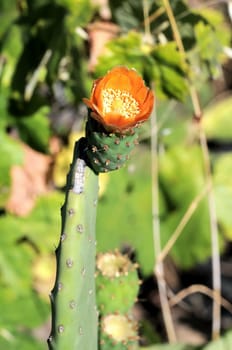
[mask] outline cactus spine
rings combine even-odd
[[[62,227],[60,241],[59,245],[56,251],[57,261],[57,272],[55,284],[51,294],[52,314],[52,330],[48,342],[50,349],[61,350],[67,349],[78,350],[97,350],[97,330],[98,314],[96,306],[95,293],[95,230],[96,210],[98,190],[98,176],[88,167],[83,159],[82,151],[85,146],[85,139],[81,139],[75,146],[73,160],[67,180],[66,195],[64,206],[62,208]]]

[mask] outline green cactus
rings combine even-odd
[[[67,180],[65,204],[62,209],[62,226],[59,246],[56,251],[57,261],[57,271],[55,284],[51,294],[52,316],[52,330],[48,342],[50,349],[61,350],[67,349],[78,350],[97,350],[98,311],[96,306],[95,285],[95,227],[98,190],[98,173],[119,168],[128,159],[129,153],[136,143],[137,136],[134,131],[127,135],[107,133],[96,121],[89,117],[86,129],[86,138],[82,138],[75,146],[73,160]],[[135,301],[138,290],[138,279],[135,266],[128,261],[124,266],[118,266],[121,270],[116,279],[112,279],[107,288],[102,288],[100,295],[101,303],[107,312],[115,311],[122,312],[128,311]],[[102,276],[101,285],[106,284],[107,276]],[[113,288],[118,298],[113,298]],[[107,303],[102,302],[108,298]],[[127,299],[123,300],[127,294]]]
[[[98,173],[119,169],[128,158],[130,153],[137,141],[137,126],[148,118],[153,106],[154,96],[134,70],[129,70],[124,67],[117,67],[104,77],[94,82],[90,100],[83,99],[89,108],[88,119],[86,126],[86,137],[77,142],[75,146],[73,160],[67,182],[65,203],[62,209],[62,225],[60,242],[56,252],[57,260],[57,271],[55,284],[51,294],[52,314],[52,331],[48,340],[49,348],[53,350],[97,350],[98,344],[98,311],[96,306],[95,285],[95,228],[98,187]],[[111,348],[115,345],[117,350],[126,349],[135,349],[137,342],[137,333],[133,323],[126,315],[122,315],[118,323],[119,315],[108,315],[101,319],[102,332],[100,330],[101,342],[106,347],[109,339]],[[119,292],[120,284],[129,296],[123,311],[127,311],[132,305],[137,294],[138,282],[133,266],[128,263],[126,272],[130,277],[129,289],[122,272],[119,279],[113,279],[115,289]],[[107,293],[112,300],[112,288]],[[114,83],[118,78],[120,90]],[[120,310],[120,305],[115,304],[116,311]],[[108,115],[108,122],[103,119]],[[125,88],[121,85],[127,81]],[[132,285],[133,287],[132,293],[129,292]],[[123,305],[123,297],[119,303]],[[96,87],[98,83],[100,87]]]
[[[131,262],[127,255],[123,255],[119,252],[115,251],[97,255],[96,266],[96,277],[97,299],[97,303],[100,313],[103,315],[116,312],[119,313],[127,313],[132,308],[133,304],[137,301],[137,297],[140,283],[137,272],[137,265]]]
[[[78,350],[97,350],[98,311],[96,306],[95,285],[95,227],[98,190],[98,173],[119,168],[128,159],[129,153],[136,143],[137,137],[135,132],[125,135],[107,133],[96,121],[89,117],[86,129],[86,138],[82,138],[75,146],[73,160],[67,180],[65,204],[62,209],[62,226],[59,246],[56,251],[57,261],[57,271],[55,284],[51,294],[52,314],[52,330],[48,342],[50,349],[61,350],[67,349]],[[128,259],[120,257],[120,253],[116,254],[120,271],[116,271],[117,278],[110,278],[103,274],[98,280],[99,284],[99,298],[101,306],[104,305],[105,312],[127,312],[135,301],[138,290],[138,279],[135,265],[131,264]],[[100,288],[106,284],[108,288]],[[116,297],[113,299],[113,289]]]
[[[95,230],[96,210],[98,190],[98,177],[85,163],[83,159],[82,151],[85,147],[85,140],[81,139],[75,146],[73,161],[67,181],[66,196],[65,204],[62,209],[62,226],[60,242],[56,252],[57,260],[57,274],[54,288],[51,294],[52,313],[52,329],[51,334],[48,340],[49,348],[59,350],[97,350],[97,330],[98,314],[95,299]]]

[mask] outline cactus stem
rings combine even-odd
[[[96,312],[95,289],[95,227],[98,184],[98,177],[86,164],[83,158],[86,147],[86,143],[85,139],[81,139],[75,146],[73,160],[67,180],[66,197],[64,206],[62,208],[62,224],[61,235],[59,245],[56,251],[57,263],[57,271],[55,284],[51,294],[52,316],[52,331],[48,341],[49,349],[54,350],[62,350],[66,349],[79,350],[97,350],[97,329],[98,315]]]

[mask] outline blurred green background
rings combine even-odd
[[[232,214],[232,108],[231,17],[226,3],[216,6],[210,6],[205,2],[173,0],[171,4],[185,51],[185,58],[178,48],[178,43],[170,25],[163,1],[119,0],[100,1],[80,0],[0,0],[0,228],[0,349],[46,349],[46,342],[50,329],[50,316],[49,293],[53,286],[55,269],[54,252],[59,240],[60,222],[60,209],[63,202],[66,176],[72,156],[73,144],[83,133],[87,111],[81,99],[89,96],[93,80],[102,75],[117,64],[135,68],[155,90],[159,148],[159,196],[162,245],[167,242],[191,203],[204,187],[205,179],[202,152],[199,145],[198,127],[189,95],[189,85],[194,86],[198,93],[203,112],[202,126],[206,134],[211,155],[213,183],[215,194],[221,253],[227,267],[222,278],[224,282],[223,296],[232,302],[230,276],[227,271],[231,268]],[[128,164],[122,169],[114,173],[101,175],[97,227],[97,248],[100,252],[117,248],[132,253],[139,263],[142,277],[147,281],[152,274],[154,262],[154,248],[152,234],[152,184],[150,143],[151,125],[147,123],[140,129],[140,144],[134,151]],[[203,265],[207,272],[209,279],[211,271],[207,264],[210,260],[211,248],[207,200],[203,199],[170,252],[170,263],[176,274],[174,285],[177,291],[187,283],[186,276],[193,282],[199,281],[202,276],[195,277]],[[143,327],[145,343],[162,342],[164,338],[155,335],[160,330],[152,324],[153,336],[149,330],[149,321],[144,316]],[[226,313],[222,327],[224,332],[232,327],[231,315]],[[208,332],[206,327],[200,340],[207,342]],[[211,317],[207,314],[203,319],[208,327]],[[185,337],[180,337],[179,342],[186,342]]]

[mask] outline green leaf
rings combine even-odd
[[[22,140],[33,148],[41,152],[48,152],[48,146],[50,134],[50,123],[48,118],[48,114],[49,110],[48,107],[41,108],[34,114],[30,117],[23,117],[15,119],[20,135]]]
[[[2,35],[0,33],[0,50],[2,53],[4,59],[1,60],[0,69],[1,87],[9,87],[11,82],[11,78],[13,74],[18,57],[22,48],[21,38],[21,34],[19,29],[14,23],[8,22],[8,27]],[[1,24],[3,18],[7,20],[7,16],[4,12],[4,16],[1,16]],[[3,92],[1,90],[1,98]],[[5,105],[7,101],[3,104]],[[0,108],[2,108],[2,104],[1,106]]]
[[[8,329],[4,327],[0,328],[0,348],[3,349],[14,350],[18,349],[29,350],[44,350],[44,344],[38,341],[34,338],[27,332],[21,332],[14,330]]]
[[[210,75],[215,78],[219,76],[220,73],[219,58],[222,52],[222,48],[218,40],[215,40],[215,36],[213,31],[212,30],[211,26],[207,25],[205,25],[202,21],[195,26],[195,30],[197,41],[197,45],[196,49],[202,61],[208,62],[207,63],[207,65]]]
[[[52,2],[49,2],[37,7],[41,2],[36,2],[35,6],[28,6],[28,11],[24,10],[19,18],[17,23],[23,27],[24,31],[24,43],[23,50],[19,58],[12,78],[11,87],[12,91],[10,100],[9,109],[12,114],[21,116],[30,115],[36,112],[39,108],[47,103],[47,96],[41,90],[41,83],[44,79],[44,75],[47,79],[50,87],[54,82],[51,77],[57,76],[60,60],[66,54],[67,40],[67,34],[65,26],[65,16],[67,12],[64,7]],[[32,86],[29,94],[28,92],[28,86]],[[40,82],[40,75],[43,76]],[[46,63],[43,63],[46,57]],[[41,71],[45,73],[41,75]]]
[[[31,261],[35,256],[36,252],[26,239],[26,238],[22,229],[21,220],[14,216],[8,214],[0,216],[0,224],[1,228],[0,243],[1,248],[0,253],[0,266],[1,274],[0,281],[3,285],[18,291],[20,293],[22,293],[31,286],[31,280],[32,276],[31,271]]]
[[[97,248],[99,252],[102,252],[119,248],[130,247],[136,251],[136,256],[144,273],[148,274],[152,272],[154,263],[154,250],[152,234],[151,188],[150,157],[149,151],[143,148],[141,149],[138,147],[133,153],[130,163],[125,167],[115,172],[109,174],[110,179],[107,188],[99,202],[99,207],[97,219]],[[164,204],[161,193],[160,202],[160,207],[161,217],[165,212]]]
[[[152,73],[154,81],[158,86],[158,94],[160,93],[169,97],[174,98],[178,100],[183,100],[188,92],[185,75],[187,66],[183,66],[183,61],[180,54],[177,50],[176,44],[174,42],[170,42],[164,45],[156,45],[151,53],[152,57],[154,60],[154,64],[151,68]]]
[[[232,111],[232,98],[228,97],[216,103],[215,103],[205,110],[204,116],[202,120],[202,124],[205,131],[208,139],[219,141],[230,142],[232,137],[232,117],[231,119]]]
[[[1,89],[0,98],[0,117],[1,115],[0,122],[0,134],[1,136],[3,132],[4,134],[6,129],[7,128],[10,117],[7,110],[8,88],[3,88]],[[1,67],[0,69],[0,80],[1,78]]]
[[[64,196],[62,193],[53,191],[45,196],[38,197],[36,206],[28,217],[19,219],[19,224],[24,235],[26,237],[33,242],[39,251],[46,253],[54,250],[57,245],[59,237],[61,217],[59,216],[60,208],[64,201]]]
[[[229,31],[225,24],[226,22],[222,14],[218,11],[211,9],[205,9],[201,12],[202,20],[195,24],[194,29],[194,33],[196,40],[196,44],[193,52],[199,56],[199,71],[203,70],[203,71],[207,72],[208,77],[218,78],[221,74],[221,63],[225,60],[224,47],[229,45],[230,41],[230,36]]]
[[[103,251],[129,245],[134,249],[142,270],[147,274],[151,272],[154,264],[154,245],[152,235],[151,196],[150,157],[145,151],[137,150],[138,154],[133,156],[130,165],[110,175],[110,182],[106,192],[100,201],[97,222],[97,232],[98,250]],[[160,205],[161,237],[163,247],[171,236],[194,199],[202,192],[205,186],[201,152],[198,147],[182,144],[171,148],[160,156]],[[201,202],[174,245],[170,253],[176,264],[184,268],[188,268],[209,258],[211,254],[211,243],[209,226],[208,205],[206,197]],[[130,174],[130,169],[134,170]]]
[[[232,345],[232,331],[228,332],[223,336],[219,339],[215,341],[211,342],[202,349],[203,350],[227,350],[231,349]]]
[[[148,347],[140,347],[140,350],[191,350],[196,349],[195,347],[190,345],[184,344],[161,344],[157,345],[153,345]]]
[[[205,7],[205,8],[198,11],[200,12],[196,11],[194,12],[202,17],[202,21],[199,21],[199,24],[203,22],[206,26],[211,26],[211,35],[214,35],[214,40],[218,42],[216,43],[221,46],[221,48],[224,46],[228,46],[230,42],[231,34],[224,16],[222,11],[219,11],[210,7]]]
[[[124,65],[130,68],[134,68],[138,70],[142,75],[143,69],[143,60],[144,62],[143,54],[141,50],[142,40],[140,34],[135,32],[128,32],[128,34],[120,37],[109,42],[105,51],[103,55],[100,56],[98,63],[96,67],[95,72],[96,76],[101,76],[105,74],[109,70],[115,66],[120,65]]]
[[[0,295],[1,301],[0,327],[13,327],[14,329],[20,325],[22,328],[27,328],[31,329],[40,325],[45,322],[49,314],[49,307],[48,303],[43,300],[31,289],[25,289],[24,293],[20,293],[17,288],[13,289],[11,288],[1,287]]]
[[[225,154],[220,156],[215,160],[213,177],[214,181],[214,188],[216,203],[217,217],[219,221],[220,227],[222,227],[224,233],[226,237],[232,240],[232,214],[231,216],[232,208],[232,182],[231,178],[232,168],[232,158],[231,154]]]
[[[38,93],[39,80],[35,83],[37,83],[33,89],[33,93],[27,101],[25,98],[25,93],[26,87],[28,83],[32,77],[36,69],[38,69],[40,63],[45,53],[46,49],[41,49],[45,45],[38,40],[31,38],[24,44],[23,51],[17,61],[13,74],[11,82],[11,92],[9,100],[9,111],[12,115],[19,116],[28,116],[34,113],[42,106],[46,103],[46,99],[44,94]],[[33,52],[33,55],[30,54]]]
[[[144,18],[143,17],[143,5],[141,1],[139,0],[129,0],[125,1],[121,0],[110,0],[109,3],[110,6],[113,19],[115,21],[125,30],[129,30],[137,28],[139,28],[143,22]]]
[[[199,148],[195,146],[187,146],[183,144],[172,148],[164,153],[160,158],[160,185],[165,197],[167,208],[169,208],[167,216],[161,217],[161,236],[163,245],[171,236],[194,199],[202,192],[205,186],[201,152]],[[178,238],[171,250],[171,255],[177,264],[183,268],[187,268],[208,258],[211,254],[211,246],[209,226],[208,207],[207,200],[203,199]]]
[[[183,62],[174,42],[171,42],[164,45],[157,45],[153,46],[144,44],[141,34],[133,32],[129,32],[128,34],[113,40],[107,45],[107,49],[99,59],[99,62],[96,68],[96,76],[103,76],[108,70],[117,65],[125,65],[130,68],[135,68],[150,84],[154,81],[156,89],[156,94],[159,96],[171,97],[182,101],[188,92],[185,75],[186,73],[186,66],[183,66]]]
[[[77,24],[77,22],[79,27],[84,27],[91,19],[94,10],[90,0],[83,0],[78,2],[78,7],[76,0],[57,0],[56,2],[61,5],[65,7],[68,11],[68,26],[74,30]]]
[[[30,250],[28,246],[24,245],[17,244],[13,245],[9,245],[5,244],[1,246],[5,248],[1,250],[0,255],[0,263],[2,276],[1,277],[1,282],[12,287],[17,289],[18,291],[22,291],[26,288],[30,287],[31,281],[31,277],[30,264],[33,254]],[[10,234],[10,232],[7,233]]]
[[[167,104],[167,101],[160,101],[157,107],[157,113],[158,125],[160,125],[159,130],[159,143],[168,147],[174,146],[186,140],[186,135],[188,135],[192,125],[192,119],[186,117],[189,113],[187,104],[181,105],[176,101],[169,101]]]
[[[0,140],[1,138],[0,147],[1,160],[0,165],[0,207],[4,207],[9,195],[11,182],[11,177],[10,175],[11,167],[16,164],[22,164],[23,158],[23,151],[19,142],[13,139],[5,133],[0,130]]]
[[[2,40],[4,37],[9,28],[9,23],[11,27],[13,22],[17,15],[17,9],[15,5],[10,2],[6,0],[2,0],[0,3],[0,12],[1,16],[0,27],[0,47],[2,50]]]
[[[53,252],[58,243],[60,228],[59,210],[64,199],[62,193],[54,193],[39,198],[37,205],[29,216],[25,218],[19,218],[12,215],[4,215],[0,217],[1,234],[0,237],[0,245],[2,248],[0,251],[0,261],[1,277],[0,281],[5,285],[13,287],[22,293],[26,289],[30,288],[32,281],[31,262],[35,257],[38,252],[47,254],[48,253]]]

